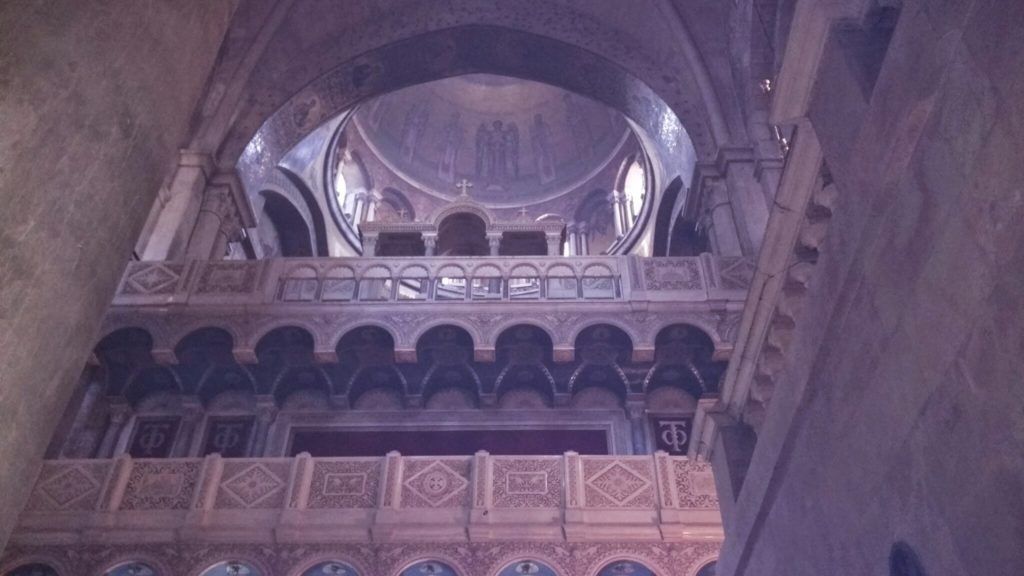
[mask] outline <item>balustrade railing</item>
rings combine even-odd
[[[405,457],[393,452],[382,458],[314,458],[305,453],[293,458],[231,459],[213,455],[200,459],[169,459],[61,460],[45,462],[21,521],[21,533],[116,530],[170,530],[197,526],[230,534],[251,531],[256,518],[262,527],[279,531],[302,530],[311,525],[331,529],[331,534],[381,539],[446,535],[480,540],[509,534],[580,539],[613,537],[671,539],[721,536],[721,519],[710,465],[661,453],[648,456],[588,456],[569,452],[562,456],[496,456],[481,452],[467,457]]]
[[[531,257],[303,258],[244,261],[133,262],[127,267],[113,305],[244,303],[411,303],[419,301],[468,302],[591,301],[627,300],[670,301],[742,300],[750,283],[753,266],[748,258],[721,258],[706,254],[696,257],[650,258],[623,256],[564,257]]]

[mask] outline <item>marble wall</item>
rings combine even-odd
[[[894,543],[903,541],[915,550],[927,575],[1024,573],[1024,497],[1024,421],[1020,378],[1024,370],[1024,288],[1019,275],[1024,263],[1024,201],[1020,152],[1024,143],[1024,71],[1017,56],[1024,48],[1024,3],[1010,0],[979,2],[904,2],[892,40],[875,80],[871,52],[850,27],[833,29],[826,41],[808,111],[809,120],[840,193],[801,312],[737,508],[737,531],[729,535],[719,567],[721,575],[892,575],[889,556]]]
[[[4,543],[38,468],[46,444],[97,334],[100,321],[163,176],[186,135],[189,120],[236,3],[235,2],[5,3],[0,8],[0,109],[4,127],[0,137],[0,361],[0,462],[7,463],[0,470],[0,547]]]

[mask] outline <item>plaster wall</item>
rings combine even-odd
[[[727,538],[719,570],[725,575],[887,575],[890,547],[903,540],[916,550],[928,575],[1024,574],[1024,420],[1021,375],[1024,371],[1024,225],[1024,163],[1024,71],[1018,56],[1024,48],[1024,3],[1007,1],[905,2],[877,82],[873,86],[857,53],[842,45],[835,30],[826,45],[808,115],[840,194],[792,343],[736,509],[738,528]]]
[[[5,542],[37,472],[44,451],[97,333],[97,329],[162,179],[175,159],[175,150],[183,143],[193,108],[200,95],[236,3],[232,1],[145,1],[123,2],[3,2],[0,9],[0,167],[0,462],[6,463],[0,470],[0,548]]]

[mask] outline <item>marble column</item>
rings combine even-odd
[[[502,233],[497,232],[495,233],[487,233],[487,239],[491,256],[498,256],[500,251],[500,245],[502,237]]]
[[[278,410],[272,399],[266,402],[260,401],[257,407],[255,434],[250,456],[255,457],[267,457],[266,452],[270,429],[278,414]]]
[[[547,246],[547,255],[552,256],[556,256],[560,254],[561,246],[561,232],[556,232],[554,233],[546,233],[545,235]]]
[[[152,209],[145,228],[141,236],[142,240],[136,249],[143,260],[169,260],[182,258],[188,245],[190,228],[184,223],[196,221],[207,184],[214,172],[215,165],[211,155],[185,150],[179,152],[179,161],[169,184],[159,191],[157,200]]]
[[[423,239],[425,247],[425,256],[433,256],[435,255],[437,240],[437,234],[425,233],[423,235]]]
[[[366,214],[365,215],[364,221],[368,222],[372,222],[376,220],[377,209],[382,201],[382,197],[380,193],[372,189],[367,196]]]
[[[567,256],[573,256],[578,255],[578,237],[577,226],[575,222],[570,222],[566,227],[566,244],[567,248],[566,253]]]
[[[374,234],[365,234],[362,240],[363,254],[364,257],[371,257],[376,255],[376,248],[378,237],[375,232]]]
[[[98,401],[103,395],[103,383],[96,379],[91,379],[88,383],[80,404],[61,452],[61,456],[67,458],[88,458],[95,447],[95,434],[87,429]]]
[[[630,423],[633,454],[645,454],[649,453],[647,446],[646,421],[646,408],[643,402],[636,403],[628,402],[626,408],[627,413]]]
[[[587,222],[580,222],[577,227],[578,249],[578,255],[584,256],[589,255],[589,227]]]
[[[367,193],[363,191],[353,193],[354,201],[352,219],[352,224],[357,226],[363,222],[364,218],[364,211],[366,204]]]
[[[708,184],[708,206],[707,210],[709,223],[709,236],[713,244],[715,254],[719,256],[742,256],[744,252],[741,245],[728,192],[724,180],[714,180]]]
[[[183,406],[181,424],[177,439],[172,449],[172,456],[182,458],[189,457],[193,444],[196,440],[203,417],[203,406],[197,401],[186,401]]]
[[[610,199],[613,210],[613,216],[616,238],[622,238],[628,231],[630,227],[629,222],[626,217],[625,210],[625,195],[620,191],[613,191]]]
[[[226,246],[221,237],[222,228],[234,209],[234,202],[231,196],[230,188],[226,185],[210,185],[206,190],[196,223],[189,241],[186,253],[186,258],[204,260],[218,258],[223,255],[215,252],[216,248],[222,245]]]
[[[125,425],[131,414],[131,408],[125,404],[115,404],[110,406],[110,411],[108,425],[101,443],[96,455],[97,458],[112,458],[118,442],[123,432]]]

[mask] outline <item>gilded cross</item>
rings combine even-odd
[[[468,188],[470,188],[474,185],[464,177],[461,181],[456,184],[456,188],[460,189],[460,196],[468,196]]]
[[[519,218],[522,219],[527,219],[527,210],[525,206],[520,208],[519,213]]]
[[[407,212],[404,208],[399,208],[397,211],[397,216],[398,216],[400,220],[404,220],[406,216]]]

